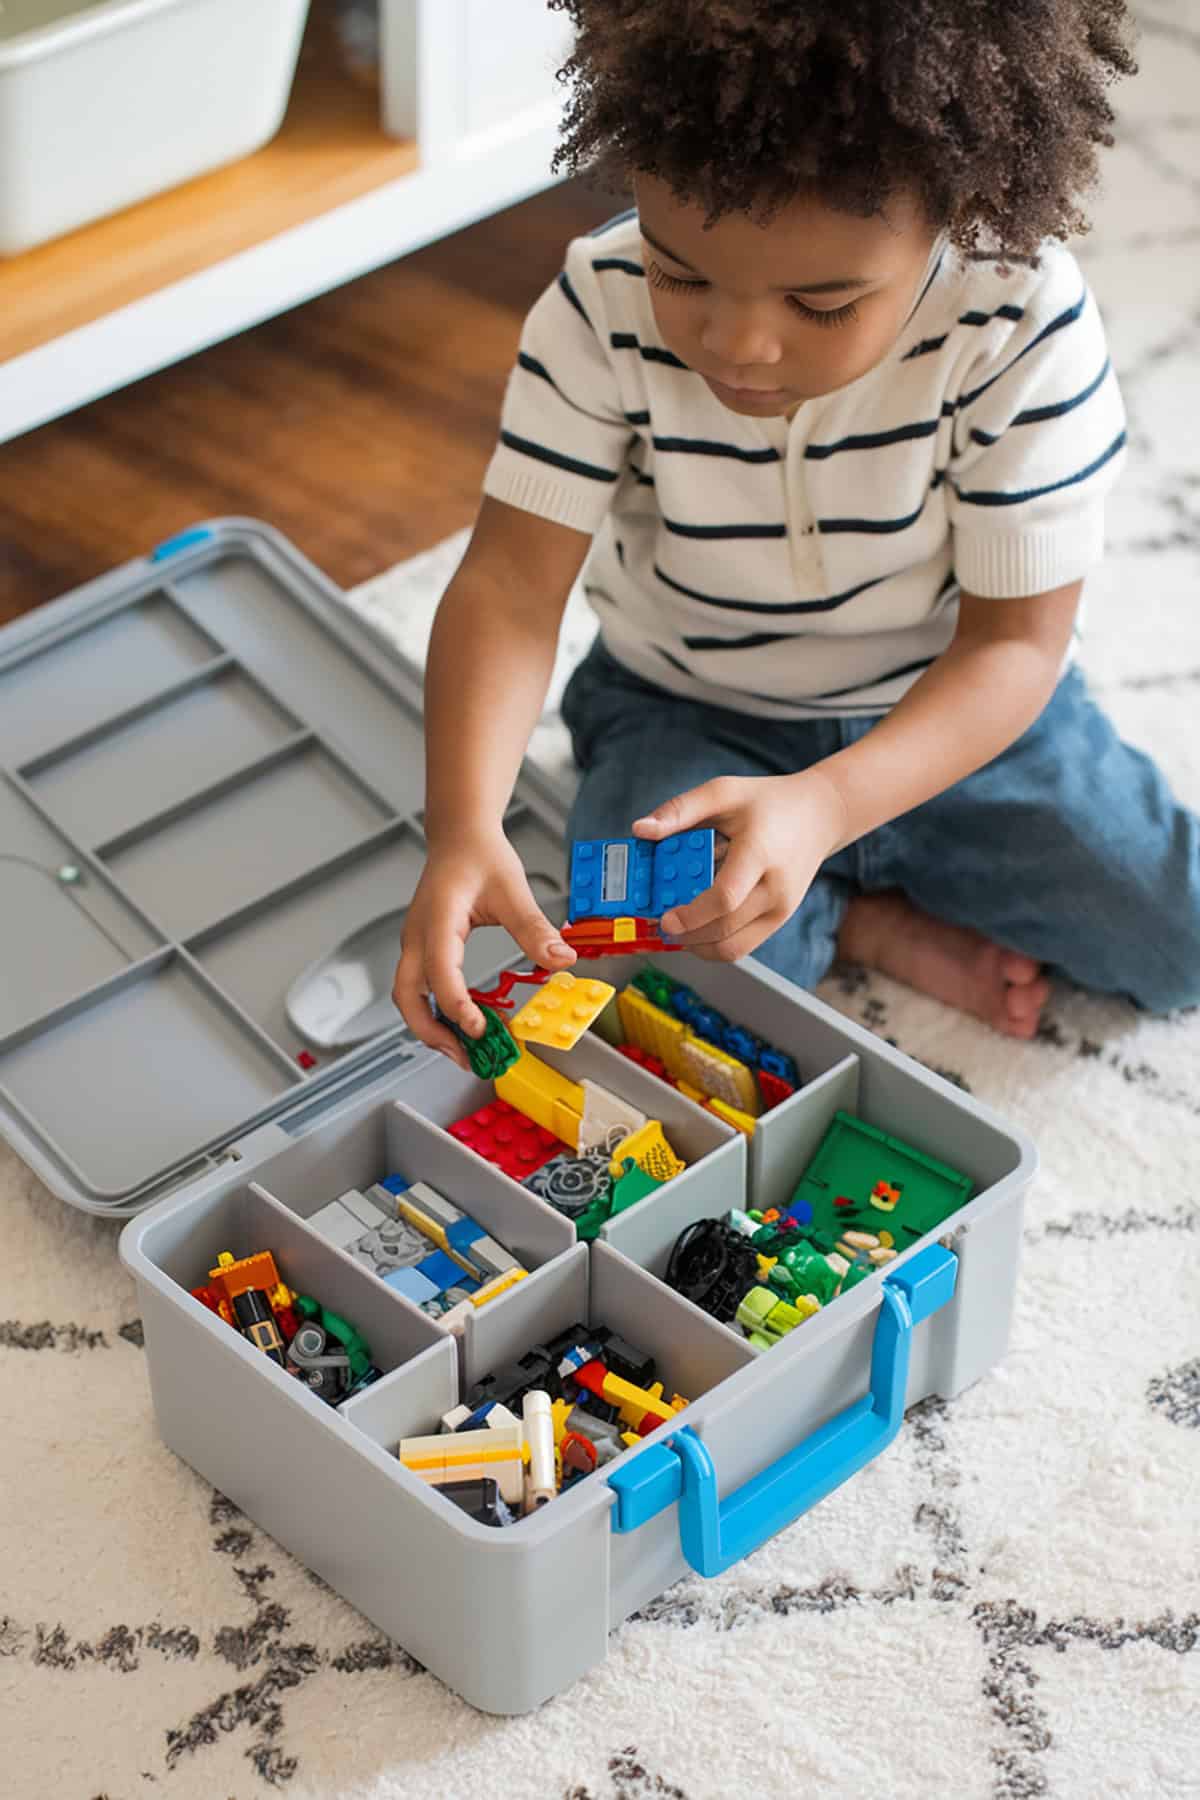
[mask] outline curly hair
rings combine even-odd
[[[575,27],[574,52],[559,74],[572,88],[554,167],[561,172],[660,178],[684,202],[703,206],[709,223],[735,210],[766,217],[800,191],[813,190],[839,211],[873,215],[901,188],[916,193],[927,216],[965,254],[1031,259],[1041,242],[1088,229],[1079,198],[1096,180],[1097,146],[1111,144],[1113,115],[1106,90],[1117,77],[1134,73],[1125,0],[549,0]]]

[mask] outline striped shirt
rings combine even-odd
[[[530,311],[506,394],[500,438],[484,482],[489,496],[594,536],[582,579],[609,652],[642,677],[676,693],[771,718],[877,714],[888,710],[952,640],[960,589],[993,598],[1038,594],[1081,578],[1103,553],[1103,501],[1123,459],[1124,415],[1095,302],[1071,254],[1049,245],[1037,269],[1017,267],[1007,276],[938,247],[909,320],[882,363],[842,389],[803,404],[790,421],[734,415],[660,340],[648,295],[637,218],[629,213],[568,246],[565,269]]]

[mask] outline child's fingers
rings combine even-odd
[[[527,884],[515,884],[505,893],[503,912],[498,911],[498,920],[535,965],[553,970],[567,968],[577,959],[575,953],[563,939],[560,932],[539,908]]]
[[[718,777],[663,802],[651,812],[634,822],[633,831],[638,837],[658,839],[704,825],[719,825],[737,802],[738,779],[733,777]]]
[[[486,1026],[486,1020],[476,1003],[471,999],[463,973],[462,965],[465,945],[465,933],[446,923],[427,936],[425,947],[424,962],[427,981],[442,1015],[457,1024],[472,1037],[481,1036]]]
[[[693,901],[682,907],[673,909],[664,914],[661,921],[663,932],[673,939],[682,938],[688,942],[711,941],[711,928],[742,909],[759,884],[764,871],[764,860],[761,854],[744,840],[737,840],[731,844],[712,885]],[[698,939],[693,934],[707,930],[709,937]]]
[[[469,1068],[469,1062],[458,1040],[434,1015],[428,1001],[423,957],[418,946],[405,947],[397,969],[392,998],[410,1028],[419,1040],[431,1048],[440,1051],[465,1069]]]
[[[783,920],[776,916],[765,884],[760,883],[741,907],[688,934],[671,939],[672,944],[700,953],[711,950],[724,957],[730,942],[764,919],[768,923],[760,936],[765,935]]]
[[[735,962],[754,953],[779,926],[783,921],[768,909],[742,928],[714,943],[691,946],[692,953],[704,960]]]

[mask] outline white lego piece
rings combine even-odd
[[[609,1133],[619,1131],[618,1142],[640,1129],[647,1121],[644,1114],[600,1085],[585,1078],[581,1084],[585,1096],[577,1150],[581,1156],[594,1148],[607,1149],[610,1143]]]
[[[310,1228],[336,1247],[347,1248],[363,1235],[363,1226],[360,1220],[338,1200],[330,1202],[306,1221]]]
[[[339,1197],[339,1203],[345,1207],[368,1228],[373,1229],[395,1216],[394,1204],[385,1210],[357,1189],[349,1189]]]
[[[441,1416],[441,1433],[454,1433],[472,1416],[472,1409],[464,1404],[460,1404]]]
[[[550,1395],[540,1390],[531,1390],[524,1395],[522,1411],[525,1438],[529,1447],[529,1466],[525,1484],[524,1511],[532,1512],[556,1496],[554,1440]]]

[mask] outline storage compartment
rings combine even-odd
[[[11,255],[249,153],[275,134],[284,115],[307,9],[307,0],[273,0],[271,5],[246,5],[237,0],[62,0],[9,0],[0,16],[0,253]]]
[[[148,1171],[171,1171],[222,1142],[233,1114],[248,1125],[300,1079],[300,1073],[249,1025],[183,956],[164,951],[42,1022],[0,1042],[0,1089],[29,1124],[46,1138],[79,1187],[89,1198],[113,1201],[127,1198],[145,1183]]]

